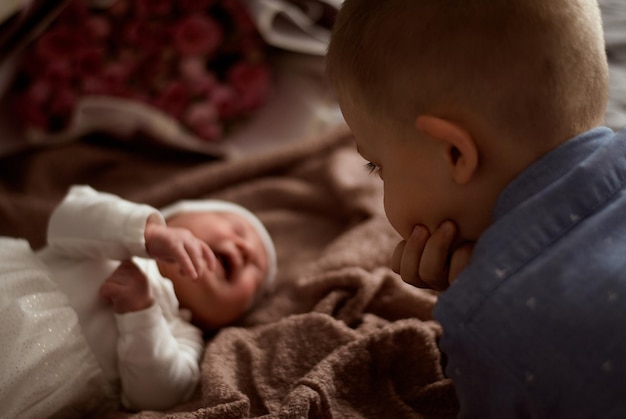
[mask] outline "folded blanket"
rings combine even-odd
[[[458,407],[451,381],[444,376],[441,355],[436,345],[442,329],[430,317],[436,294],[409,286],[388,268],[391,253],[399,237],[386,221],[382,205],[382,184],[376,176],[369,176],[345,126],[321,136],[294,142],[279,151],[234,161],[218,161],[169,150],[148,149],[103,138],[92,138],[66,146],[13,156],[0,162],[0,234],[23,235],[36,247],[44,242],[46,217],[71,183],[89,183],[96,188],[159,207],[181,199],[208,197],[231,200],[250,208],[266,224],[277,245],[279,272],[275,291],[242,320],[207,337],[207,346],[202,362],[202,380],[194,399],[168,412],[115,412],[109,417],[237,418],[439,418],[455,417]]]

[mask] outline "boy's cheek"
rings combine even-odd
[[[390,223],[397,232],[401,235],[404,240],[408,239],[415,225],[424,223],[422,217],[423,213],[419,208],[423,206],[418,202],[414,202],[417,192],[413,191],[411,187],[396,176],[390,176],[390,179],[384,183],[384,198],[383,200],[385,213]]]
[[[402,234],[402,229],[400,228],[399,219],[392,194],[386,184],[384,190],[383,202],[385,214],[388,220],[394,229],[404,238],[406,238],[406,236]]]
[[[404,240],[408,239],[415,225],[418,224],[414,219],[415,217],[410,214],[407,203],[397,202],[390,196],[385,195],[384,205],[385,213],[388,220],[393,227]]]

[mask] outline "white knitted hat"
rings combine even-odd
[[[241,216],[248,221],[253,228],[257,231],[265,247],[268,258],[268,272],[260,290],[270,290],[275,280],[277,268],[277,259],[276,250],[272,239],[269,233],[261,221],[252,212],[240,205],[226,201],[211,199],[204,200],[182,200],[160,210],[165,219],[179,213],[190,212],[223,212],[232,213]]]

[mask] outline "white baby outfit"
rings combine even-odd
[[[162,410],[189,399],[193,395],[199,380],[199,362],[203,347],[202,331],[189,323],[190,312],[180,309],[171,281],[161,276],[155,261],[147,258],[143,231],[148,217],[154,213],[164,223],[162,214],[150,206],[132,203],[110,194],[97,192],[88,186],[75,186],[52,214],[48,229],[48,245],[34,254],[24,239],[0,238],[0,335],[2,342],[0,354],[0,417],[44,417],[60,411],[64,417],[81,413],[96,406],[113,407],[119,398],[127,408],[138,410]],[[145,310],[119,315],[97,295],[102,282],[116,269],[120,261],[131,257],[148,278],[155,304]],[[275,251],[265,229],[261,226],[261,232],[270,256],[270,272],[267,283],[271,282],[275,271]],[[164,211],[169,215],[177,212],[174,207]],[[208,200],[203,208],[218,202]],[[220,203],[215,210],[225,210]]]

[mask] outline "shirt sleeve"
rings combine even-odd
[[[166,321],[158,304],[154,304],[150,308],[141,311],[116,315],[120,336],[118,342],[119,367],[122,389],[122,402],[127,408],[135,410],[165,410],[189,399],[193,394],[199,382],[200,372],[199,362],[203,347],[202,333],[199,329],[179,318]]]
[[[133,256],[148,257],[145,245],[144,231],[147,218],[154,214],[157,222],[166,223],[159,211],[147,205],[133,203],[111,194],[96,191],[88,186],[73,186],[67,195],[52,214],[49,222],[47,236],[49,249],[68,257],[78,257],[101,258],[123,260]]]

